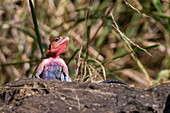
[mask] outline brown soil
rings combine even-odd
[[[68,113],[66,112],[73,113],[81,112],[88,113],[120,113],[162,113],[160,112],[170,113],[170,84],[158,86],[152,88],[147,90],[131,87],[124,85],[116,83],[106,84],[86,83],[72,82],[63,82],[53,79],[49,80],[35,79],[21,79],[21,80],[8,83],[4,87],[0,89],[0,112],[23,112],[36,113],[40,112],[51,113]]]

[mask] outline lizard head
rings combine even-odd
[[[52,56],[57,57],[63,53],[64,53],[64,52],[67,47],[69,41],[69,37],[65,36],[58,36],[60,37],[56,37],[54,41],[50,44],[47,51],[50,56]]]

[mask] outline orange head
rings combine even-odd
[[[47,51],[49,56],[53,57],[57,57],[63,53],[65,52],[65,50],[67,47],[69,41],[69,37],[65,36],[58,36],[60,37],[56,37],[54,41],[50,44]]]

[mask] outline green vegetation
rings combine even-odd
[[[30,1],[13,0],[9,1],[0,1],[0,42],[1,40],[0,48],[0,85],[10,81],[17,80],[21,78],[30,78],[35,74],[37,65],[41,62],[49,43],[57,36],[62,35],[66,35],[70,37],[70,42],[66,51],[61,57],[66,61],[69,67],[70,75],[73,80],[87,82],[93,82],[108,79],[120,79],[137,87],[146,88],[159,84],[170,83],[170,6],[170,2],[167,0],[150,0],[146,1],[136,0],[119,0],[115,1],[107,0],[100,1],[96,0],[87,0],[83,1],[79,0],[38,0]]]

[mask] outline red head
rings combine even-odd
[[[49,56],[53,57],[57,57],[63,53],[64,53],[64,52],[67,47],[69,41],[69,37],[65,36],[58,36],[60,37],[56,37],[54,41],[50,44],[47,51]]]

